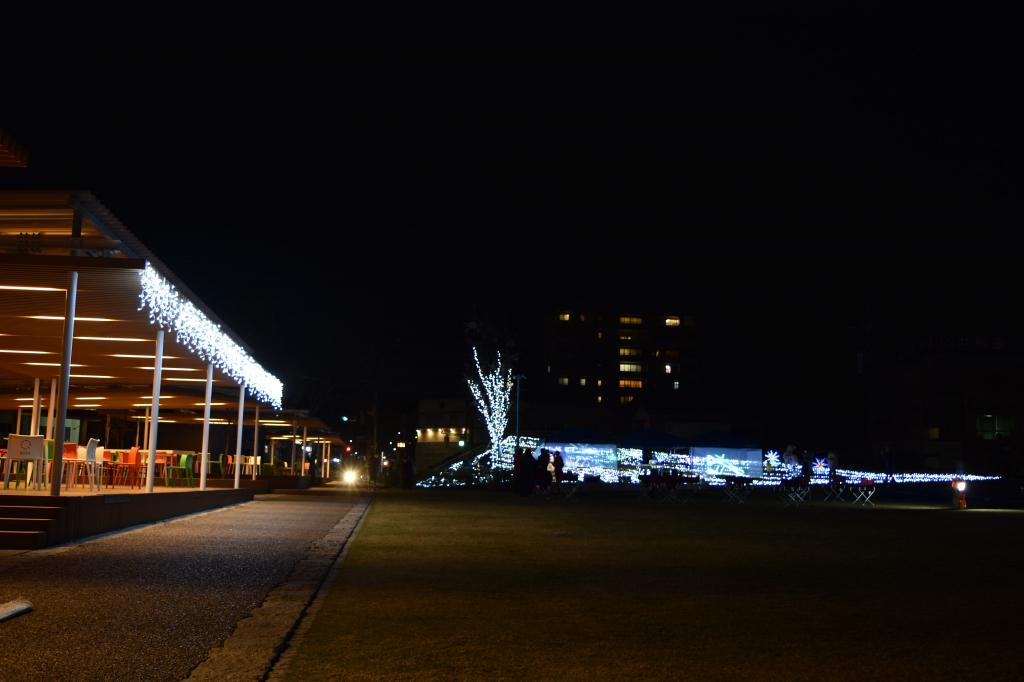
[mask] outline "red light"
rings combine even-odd
[[[351,453],[352,451],[352,447],[350,446],[345,446],[345,452],[347,453]]]

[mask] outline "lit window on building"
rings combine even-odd
[[[670,327],[676,327],[680,326],[681,322],[680,317],[676,316],[668,316],[665,320],[665,326]]]
[[[672,372],[672,367],[669,363],[664,366],[664,370],[666,374],[671,374]]]
[[[547,365],[546,367],[546,371],[549,375],[552,371],[551,365]]]
[[[978,417],[977,432],[979,437],[984,440],[993,440],[1009,438],[1014,430],[1014,423],[1012,418],[1000,415],[985,414]]]
[[[673,384],[673,390],[678,390],[680,387],[680,382],[678,381],[674,381]]]
[[[567,386],[569,383],[569,378],[567,377],[559,377],[558,380],[558,384],[562,386]]]
[[[627,396],[620,396],[619,400],[621,404],[628,404],[634,401],[635,397],[636,396],[629,395]]]
[[[596,387],[602,387],[603,383],[603,380],[601,379],[597,379],[596,385],[598,386]]]
[[[603,332],[599,331],[598,333],[597,331],[597,338],[598,340],[602,340],[603,338]]]
[[[618,350],[619,357],[633,357],[640,356],[641,352],[640,349],[624,347],[620,347]]]
[[[619,388],[631,388],[638,389],[643,388],[643,381],[634,379],[620,379],[618,383]]]
[[[597,403],[600,404],[603,402],[603,396],[599,395],[597,397]]]
[[[568,312],[564,312],[559,314],[559,320],[565,322],[570,321],[572,315]]]
[[[619,371],[627,373],[637,373],[642,372],[642,365],[638,363],[628,363],[624,362],[619,364]]]
[[[579,380],[579,385],[583,387],[587,386],[587,381],[586,377],[581,377]]]
[[[585,319],[585,314],[580,314],[579,318],[580,322],[585,322],[586,318]]]
[[[641,317],[629,316],[620,316],[619,321],[620,324],[625,325],[637,326],[642,325],[643,321]]]
[[[633,336],[628,334],[619,334],[617,338],[621,341],[629,341],[633,340]]]

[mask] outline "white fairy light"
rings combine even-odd
[[[147,262],[141,274],[140,308],[148,311],[150,321],[166,331],[173,332],[178,342],[205,361],[211,363],[236,382],[246,385],[250,394],[261,401],[270,403],[275,409],[280,409],[283,391],[283,383],[264,369],[239,345],[234,341],[183,295]]]
[[[503,440],[508,423],[508,414],[511,390],[511,369],[503,370],[500,351],[497,354],[497,360],[493,369],[486,373],[482,369],[475,346],[473,352],[474,363],[479,377],[479,382],[469,377],[467,382],[478,408],[485,422],[493,453],[492,460],[494,468],[507,469],[513,468],[510,453]]]

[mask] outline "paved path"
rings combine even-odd
[[[225,641],[237,622],[259,605],[272,588],[286,578],[314,542],[326,534],[352,506],[356,499],[334,491],[317,490],[300,493],[259,496],[254,502],[75,545],[27,553],[0,560],[0,603],[21,597],[33,603],[35,611],[0,624],[0,680],[180,680],[207,657],[209,650]]]

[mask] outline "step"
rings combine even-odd
[[[9,518],[0,517],[0,530],[39,531],[45,531],[47,532],[56,527],[56,519],[34,518],[27,518],[23,517]]]
[[[0,549],[38,549],[47,546],[47,533],[43,531],[32,531],[0,530]]]
[[[59,519],[63,513],[63,507],[55,506],[6,506],[0,505],[0,518],[36,518]]]

